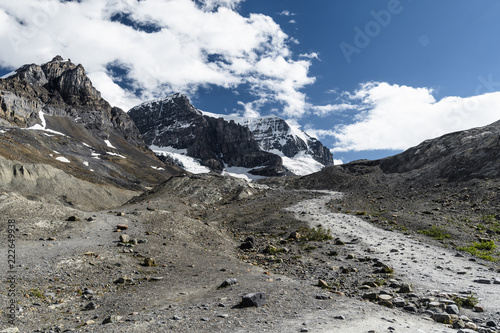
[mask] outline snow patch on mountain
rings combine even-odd
[[[199,160],[186,155],[187,153],[187,149],[176,149],[172,147],[162,147],[153,145],[149,147],[154,153],[158,155],[169,156],[175,160],[183,169],[194,174],[209,173],[210,169],[200,164]]]

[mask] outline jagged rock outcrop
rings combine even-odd
[[[112,106],[104,100],[86,75],[84,67],[58,56],[49,62],[41,65],[34,64],[24,65],[7,78],[0,80],[0,155],[8,160],[34,164],[44,164],[61,170],[82,180],[103,185],[110,185],[129,190],[140,190],[147,186],[153,186],[182,171],[178,168],[167,166],[156,157],[143,141],[139,131],[128,115],[120,109]]]
[[[187,97],[181,94],[175,94],[170,97],[142,104],[131,109],[128,113],[142,134],[146,144],[153,146],[172,147],[178,149],[186,149],[189,156],[200,159],[202,164],[216,171],[222,171],[225,166],[238,166],[253,169],[251,173],[268,176],[284,175],[285,171],[282,166],[282,161],[279,156],[261,150],[258,143],[253,139],[252,134],[248,128],[233,122],[228,122],[221,118],[215,118],[204,115],[191,104]]]

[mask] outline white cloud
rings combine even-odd
[[[282,12],[278,13],[279,15],[284,16],[295,16],[296,14],[291,12],[288,10],[283,10]]]
[[[299,57],[304,58],[311,59],[315,59],[319,60],[319,54],[315,52],[311,52],[311,53],[300,54]]]
[[[316,136],[326,135],[333,136],[337,141],[334,151],[357,151],[382,149],[401,150],[414,146],[427,139],[434,138],[450,132],[458,131],[489,124],[500,118],[500,91],[467,98],[457,97],[446,97],[438,101],[434,98],[432,89],[424,88],[417,88],[400,85],[376,82],[361,85],[359,89],[352,94],[347,94],[353,103],[358,105],[358,113],[353,124],[339,126],[335,129],[326,131],[316,130]]]
[[[0,66],[16,68],[26,63],[44,63],[59,54],[77,63],[82,63],[96,87],[109,102],[127,110],[139,101],[163,96],[176,91],[194,95],[198,88],[213,85],[233,89],[243,85],[249,85],[256,101],[244,101],[252,104],[255,112],[266,103],[281,103],[284,115],[299,117],[305,113],[305,96],[300,90],[315,81],[309,74],[310,59],[294,59],[289,49],[288,43],[294,43],[269,16],[254,14],[244,17],[234,10],[245,0],[122,0],[112,1],[86,0],[61,3],[56,0],[0,1]],[[109,63],[128,70],[127,77],[134,91],[124,90],[113,81],[109,68]],[[125,14],[136,23],[135,28],[110,20],[117,13]],[[147,27],[155,31],[148,34]]]
[[[317,105],[312,105],[308,108],[316,115],[322,117],[329,115],[332,113],[338,113],[350,110],[358,110],[360,106],[346,103],[341,103],[339,104]]]

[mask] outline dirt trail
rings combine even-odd
[[[306,221],[313,227],[319,224],[330,229],[334,237],[338,237],[351,244],[347,245],[352,253],[362,256],[370,255],[377,258],[395,269],[396,276],[402,278],[412,284],[416,292],[427,294],[433,291],[450,293],[473,292],[487,311],[497,315],[500,308],[500,284],[478,284],[473,281],[477,279],[493,279],[499,276],[480,263],[469,261],[470,257],[457,257],[457,251],[442,248],[427,244],[408,235],[380,229],[361,219],[351,215],[332,213],[326,208],[326,204],[333,199],[342,198],[342,193],[322,191],[326,196],[304,201],[288,209],[296,214],[296,218]],[[404,322],[407,328],[415,332],[456,332],[442,327],[438,328],[426,319],[408,315],[399,311],[398,322]],[[372,313],[373,317],[362,317],[345,325],[345,332],[362,332],[365,328],[376,329],[377,323],[386,327],[384,320],[380,322],[386,310],[379,306],[376,312]],[[372,308],[368,307],[364,309],[369,313]]]

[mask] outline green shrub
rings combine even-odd
[[[447,232],[447,230],[441,227],[436,226],[432,226],[431,228],[425,230],[417,231],[420,233],[433,238],[434,239],[439,240],[443,240],[447,238],[450,238],[450,236]]]
[[[454,301],[457,305],[457,306],[467,308],[472,308],[478,304],[478,299],[472,294],[464,298],[460,297],[456,297],[455,296]]]
[[[317,228],[311,228],[305,227],[299,228],[298,233],[300,233],[300,239],[306,241],[321,241],[332,240],[333,238],[329,229],[324,229],[320,226]]]
[[[459,247],[458,249],[469,253],[482,259],[489,261],[493,261],[495,262],[499,260],[497,259],[492,256],[493,252],[497,247],[494,241],[483,241],[481,242],[475,242],[470,245],[466,247]]]

